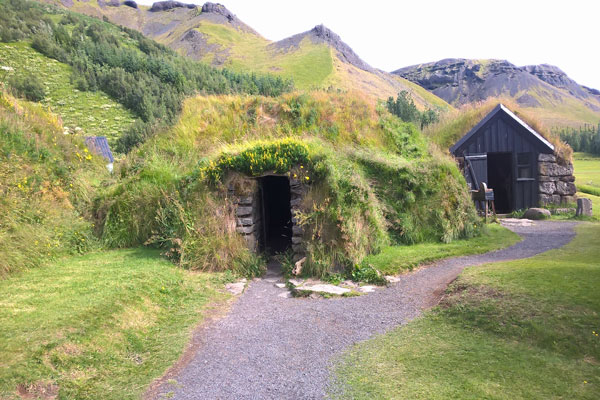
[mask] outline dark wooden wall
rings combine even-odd
[[[524,209],[538,205],[538,155],[542,152],[548,152],[530,132],[507,114],[501,111],[482,126],[464,143],[453,152],[456,157],[494,153],[512,153],[512,158],[513,194],[512,205],[513,210]],[[531,178],[523,179],[518,179],[517,162],[517,153],[530,153]],[[487,180],[487,171],[485,178]]]

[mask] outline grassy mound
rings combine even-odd
[[[484,102],[471,105],[466,105],[457,110],[442,115],[440,122],[427,127],[425,133],[428,137],[442,149],[448,149],[485,117],[497,104],[502,103],[521,119],[537,132],[553,144],[558,158],[564,162],[570,162],[572,158],[572,149],[556,135],[551,133],[549,129],[538,119],[534,111],[525,109],[519,106],[514,100],[507,98],[490,98]]]
[[[77,138],[63,134],[63,127],[57,117],[46,112],[41,106],[20,101],[0,92],[0,193],[0,264],[0,277],[11,271],[37,266],[44,261],[59,255],[87,250],[94,240],[91,224],[82,218],[89,208],[94,189],[93,184],[107,174],[103,161],[93,156]]]
[[[128,156],[120,171],[121,183],[99,200],[97,216],[104,240],[110,245],[120,247],[146,243],[162,246],[181,265],[192,269],[213,270],[236,268],[242,271],[256,271],[256,261],[246,249],[241,237],[236,234],[232,203],[227,194],[227,186],[241,179],[273,172],[287,174],[294,179],[302,179],[309,187],[299,219],[303,222],[308,253],[307,271],[315,275],[323,275],[335,268],[352,268],[368,254],[377,252],[385,245],[392,243],[413,243],[429,240],[448,242],[475,234],[476,217],[462,177],[452,160],[435,152],[432,157],[427,143],[413,125],[404,123],[358,96],[318,92],[311,94],[289,94],[279,98],[218,96],[200,97],[187,100],[181,118],[173,129],[156,137]]]

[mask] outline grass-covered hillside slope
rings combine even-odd
[[[29,42],[13,42],[9,43],[0,43],[0,66],[12,67],[12,71],[0,75],[0,80],[8,85],[13,81],[36,79],[44,89],[42,103],[60,115],[65,129],[71,134],[82,132],[88,135],[97,136],[106,136],[111,144],[116,144],[117,139],[123,135],[135,120],[133,113],[101,91],[80,91],[72,80],[73,71],[70,66],[48,57],[33,49]]]
[[[277,42],[272,42],[264,38],[222,5],[209,3],[191,9],[183,6],[166,10],[139,5],[136,9],[125,5],[110,6],[108,1],[97,0],[64,2],[57,0],[44,0],[55,4],[64,5],[72,10],[99,17],[106,17],[117,24],[135,29],[186,56],[218,66],[226,67],[236,71],[251,71],[274,74],[293,79],[298,89],[328,88],[357,91],[376,99],[384,99],[403,90],[409,91],[420,108],[451,108],[445,101],[402,78],[373,68],[360,59],[336,34],[321,26]]]
[[[471,236],[478,230],[476,217],[463,178],[453,161],[433,151],[412,124],[404,123],[364,98],[318,92],[313,94],[289,94],[279,98],[218,96],[198,97],[187,100],[180,120],[171,130],[157,136],[129,155],[120,170],[121,183],[109,193],[99,207],[97,217],[104,241],[113,246],[130,246],[144,243],[161,245],[181,265],[197,269],[223,269],[254,270],[256,263],[235,231],[234,209],[227,191],[228,185],[243,182],[243,178],[270,173],[288,174],[291,179],[301,179],[308,187],[300,215],[308,256],[306,272],[322,276],[337,267],[352,268],[366,256],[391,243],[413,243],[428,240],[449,242],[457,238]]]
[[[16,66],[2,65],[13,70],[1,76],[17,94],[23,94],[31,100],[47,102],[65,115],[65,120],[72,121],[81,127],[86,124],[91,133],[102,133],[106,136],[112,136],[114,124],[119,124],[120,135],[117,141],[117,151],[126,152],[162,127],[169,126],[178,118],[183,98],[198,93],[242,93],[268,95],[278,95],[292,89],[291,82],[274,76],[240,73],[214,68],[179,55],[170,49],[147,38],[135,30],[119,27],[111,23],[56,7],[28,0],[0,0],[0,42],[7,43],[6,55],[0,54],[1,59]],[[123,106],[106,119],[115,104],[100,101],[108,96]],[[31,43],[31,47],[46,58],[30,52],[22,42]],[[129,117],[123,121],[119,119],[124,111],[123,107],[129,110]],[[56,60],[61,64],[51,62],[48,58]],[[24,65],[15,65],[24,60]],[[129,123],[133,116],[135,123]],[[35,71],[37,65],[41,70]]]
[[[600,92],[580,85],[555,66],[541,65],[518,67],[504,60],[482,60],[446,59],[436,62],[423,64],[402,68],[394,72],[397,76],[401,76],[424,87],[454,106],[483,101],[491,97],[505,97],[513,99],[519,106],[536,115],[551,129],[569,127],[578,128],[585,124],[597,125],[600,120]]]
[[[86,251],[94,244],[93,226],[84,217],[91,216],[91,204],[97,183],[108,174],[103,162],[91,154],[80,139],[64,134],[64,129],[57,116],[48,113],[42,106],[16,100],[0,91],[0,255],[0,278],[12,271],[35,267],[56,256]]]

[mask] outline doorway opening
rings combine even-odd
[[[513,176],[512,153],[487,153],[487,160],[488,187],[494,190],[494,199],[496,211],[500,213],[508,213],[513,211]]]
[[[261,250],[270,255],[286,251],[291,248],[293,231],[292,226],[290,182],[288,176],[273,176],[259,178],[260,193],[261,199],[262,231]]]

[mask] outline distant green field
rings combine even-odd
[[[576,179],[576,185],[587,185],[600,188],[600,156],[584,153],[574,153],[574,168]]]
[[[0,43],[0,65],[14,68],[13,74],[35,74],[46,85],[46,97],[41,103],[48,106],[54,111],[61,116],[64,126],[72,132],[81,132],[86,135],[99,136],[107,136],[112,144],[128,128],[135,118],[129,111],[101,91],[91,92],[81,92],[71,82],[71,67],[67,65],[46,57],[30,47],[29,43],[23,42],[16,43]],[[8,74],[0,75],[0,79],[8,79]]]

